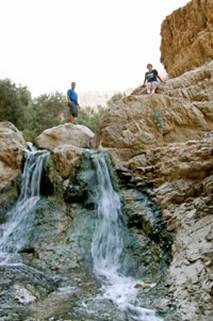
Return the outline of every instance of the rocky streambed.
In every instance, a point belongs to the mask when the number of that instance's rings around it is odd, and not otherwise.
[[[126,311],[121,311],[109,298],[105,298],[102,293],[101,282],[94,273],[91,245],[97,222],[97,201],[96,197],[97,183],[97,174],[86,151],[81,158],[80,166],[66,181],[61,181],[54,167],[51,158],[44,169],[41,181],[41,196],[34,209],[34,220],[28,240],[17,252],[11,254],[13,258],[9,265],[2,263],[0,267],[1,279],[1,305],[0,316],[1,320],[116,320],[131,320]],[[117,169],[117,175],[109,159],[110,172],[115,190],[119,191],[122,204],[123,221],[124,247],[121,257],[122,265],[122,274],[137,280],[135,286],[138,292],[138,304],[147,309],[155,309],[158,316],[165,320],[179,320],[166,278],[167,269],[171,259],[171,237],[167,231],[155,198],[152,186],[137,182],[139,187],[135,187],[134,178],[130,172]],[[2,219],[8,217],[2,213]],[[148,286],[154,283],[153,287]]]

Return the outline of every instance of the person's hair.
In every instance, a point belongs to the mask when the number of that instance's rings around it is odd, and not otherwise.
[[[74,85],[76,85],[76,82],[71,82],[72,87]]]
[[[147,65],[147,69],[149,66],[152,67],[154,66],[150,63],[148,63]]]

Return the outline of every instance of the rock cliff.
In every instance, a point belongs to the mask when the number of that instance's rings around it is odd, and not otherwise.
[[[96,143],[100,148],[108,150],[113,157],[119,174],[126,183],[131,183],[139,186],[153,185],[152,195],[161,209],[164,221],[173,240],[172,251],[172,259],[168,272],[167,281],[181,316],[178,320],[208,321],[212,318],[213,312],[211,303],[213,293],[212,242],[213,220],[212,216],[213,210],[213,101],[213,46],[212,23],[213,1],[200,1],[194,0],[183,8],[177,10],[162,23],[162,60],[170,76],[179,76],[159,85],[157,94],[150,96],[146,95],[143,87],[138,88],[129,96],[122,99],[109,110],[96,137]]]
[[[213,59],[213,0],[192,0],[185,6],[175,11],[164,20],[162,24],[161,31],[162,40],[161,45],[161,61],[164,65],[170,77],[181,75],[184,72],[201,65]]]

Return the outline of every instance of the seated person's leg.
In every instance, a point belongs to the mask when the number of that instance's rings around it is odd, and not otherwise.
[[[152,85],[152,93],[155,93],[157,88],[158,83],[157,82],[153,82]]]
[[[146,87],[147,85],[147,94],[150,94],[151,92],[151,83],[149,82],[148,81]]]

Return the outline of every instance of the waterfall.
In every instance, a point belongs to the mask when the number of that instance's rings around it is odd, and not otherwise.
[[[113,187],[106,157],[105,153],[93,153],[91,156],[93,163],[96,169],[97,179],[97,204],[98,220],[95,232],[93,237],[91,250],[94,267],[94,271],[97,277],[102,281],[104,297],[110,300],[119,307],[120,310],[126,312],[128,320],[147,321],[162,321],[162,319],[156,316],[155,311],[138,306],[137,297],[138,291],[134,286],[139,282],[131,278],[124,276],[122,273],[121,255],[123,250],[123,234],[122,232],[124,229],[121,208],[121,204],[119,196]]]
[[[18,257],[20,261],[19,255],[16,255],[27,243],[30,237],[30,232],[33,225],[34,219],[34,209],[36,205],[40,198],[40,187],[42,172],[46,161],[48,156],[48,151],[43,151],[35,150],[26,151],[26,159],[22,176],[21,185],[21,191],[18,199],[15,205],[9,213],[7,213],[7,218],[6,223],[1,225],[0,254],[0,260],[1,264],[10,264],[17,263]]]

